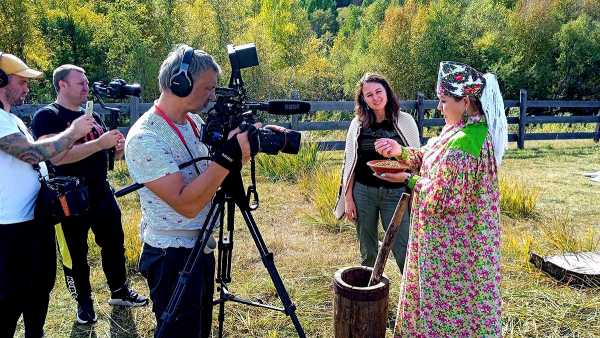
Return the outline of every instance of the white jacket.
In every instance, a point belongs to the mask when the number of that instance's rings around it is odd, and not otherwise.
[[[337,219],[341,219],[345,212],[345,202],[344,197],[349,185],[349,179],[353,176],[357,158],[358,137],[361,130],[361,123],[356,116],[352,121],[348,130],[346,139],[345,148],[344,161],[342,169],[342,174],[338,196],[334,212]],[[403,138],[410,147],[420,147],[420,140],[417,125],[415,121],[411,115],[405,112],[399,111],[397,120],[394,126],[401,138]]]

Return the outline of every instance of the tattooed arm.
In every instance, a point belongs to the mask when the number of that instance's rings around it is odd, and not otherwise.
[[[72,133],[59,134],[53,137],[36,142],[31,142],[21,133],[16,133],[0,138],[0,150],[5,152],[25,162],[32,164],[36,164],[43,161],[48,160],[54,156],[72,147],[76,139]]]
[[[99,151],[109,149],[116,146],[120,147],[122,155],[122,150],[124,142],[124,137],[117,129],[111,130],[101,135],[98,139],[74,145],[73,147],[65,151],[54,156],[50,159],[53,165],[60,165],[77,162]],[[56,134],[40,136],[38,141],[52,139]]]
[[[23,133],[13,133],[0,138],[0,150],[5,152],[25,162],[32,164],[36,164],[42,161],[48,160],[62,152],[71,148],[76,141],[86,135],[91,130],[93,121],[91,117],[84,115],[76,120],[63,132],[49,138],[35,142],[30,142]]]

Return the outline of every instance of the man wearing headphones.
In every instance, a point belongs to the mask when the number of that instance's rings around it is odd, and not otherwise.
[[[48,175],[43,161],[66,151],[72,147],[75,141],[87,134],[92,128],[93,119],[87,116],[76,119],[66,130],[46,140],[35,142],[20,118],[10,113],[11,108],[22,104],[28,92],[28,79],[41,77],[42,73],[28,67],[24,62],[14,55],[0,53],[0,128],[0,190],[0,337],[13,337],[19,316],[23,315],[25,330],[25,337],[42,337],[44,324],[48,306],[50,292],[54,284],[56,268],[55,255],[54,227],[41,219],[34,219],[34,212],[37,195],[40,189],[39,176]]]
[[[208,148],[201,140],[203,122],[198,115],[188,113],[203,109],[209,101],[214,99],[220,67],[209,54],[181,44],[169,54],[160,67],[159,76],[160,96],[151,109],[138,119],[128,133],[125,148],[125,155],[131,176],[136,182],[143,183],[145,187],[138,191],[142,210],[141,235],[144,244],[138,269],[147,280],[157,322],[161,326],[161,315],[166,308],[181,271],[197,239],[211,205],[212,198],[229,172],[241,170],[242,165],[250,159],[250,147],[247,133],[231,133],[228,141],[216,152],[211,161],[205,160],[179,170],[178,165],[196,158],[209,156]],[[166,332],[165,337],[209,337],[211,329],[215,266],[215,261],[212,250],[217,245],[212,237],[191,276],[177,314]]]
[[[74,176],[80,178],[88,187],[90,207],[86,215],[70,217],[57,226],[57,239],[62,261],[66,285],[71,294],[78,301],[76,320],[79,324],[89,324],[97,321],[91,293],[90,270],[87,259],[88,249],[87,239],[90,228],[94,234],[95,241],[101,249],[102,266],[111,294],[108,304],[133,307],[146,305],[149,299],[128,288],[125,260],[124,236],[120,210],[107,179],[109,149],[115,148],[117,157],[122,157],[125,138],[118,130],[108,130],[98,114],[93,113],[94,125],[90,133],[76,142],[72,149],[52,158],[50,164],[51,172],[58,176]],[[65,64],[56,68],[53,73],[53,84],[57,94],[56,102],[42,108],[35,113],[31,126],[34,136],[41,140],[52,136],[63,131],[77,118],[85,114],[82,106],[87,100],[89,90],[87,77],[84,69],[75,65]]]

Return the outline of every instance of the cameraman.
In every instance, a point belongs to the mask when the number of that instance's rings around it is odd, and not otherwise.
[[[250,149],[247,133],[230,134],[230,138],[215,155],[212,161],[203,161],[180,170],[177,166],[194,158],[209,156],[208,146],[201,142],[203,122],[199,116],[188,112],[201,110],[214,98],[220,67],[211,56],[200,50],[195,50],[185,45],[179,45],[169,54],[159,69],[159,83],[161,95],[152,108],[139,118],[128,133],[125,150],[126,160],[133,180],[146,186],[139,191],[142,212],[141,235],[144,244],[139,266],[140,271],[147,280],[157,322],[161,326],[160,316],[167,306],[178,279],[178,275],[194,246],[211,205],[211,199],[229,172],[241,170],[242,164],[250,159]],[[165,337],[209,337],[211,329],[215,266],[215,259],[211,250],[205,250],[192,275],[175,318]],[[207,247],[212,249],[216,246],[213,237]]]
[[[25,337],[42,337],[44,323],[47,312],[50,292],[54,286],[56,270],[54,232],[54,227],[43,220],[33,218],[37,195],[40,189],[39,176],[47,174],[43,161],[48,159],[71,148],[76,140],[82,137],[90,131],[92,126],[92,118],[85,116],[76,119],[66,130],[51,138],[35,142],[21,119],[10,113],[11,108],[22,104],[28,92],[28,79],[41,77],[42,73],[30,68],[15,55],[0,53],[0,138],[0,217],[0,337],[13,337],[19,317],[23,314]],[[39,174],[32,166],[39,165]]]
[[[89,324],[97,321],[91,296],[90,269],[87,261],[88,247],[87,241],[90,227],[94,234],[95,240],[101,249],[102,266],[111,294],[109,304],[125,306],[142,306],[148,304],[148,299],[129,289],[126,279],[124,236],[121,220],[121,212],[107,180],[108,156],[109,149],[115,148],[117,158],[122,157],[125,138],[118,130],[108,130],[98,115],[93,113],[94,124],[91,132],[77,142],[72,149],[52,158],[50,167],[57,176],[73,176],[81,178],[88,187],[90,207],[85,215],[70,217],[59,226],[57,239],[62,260],[66,286],[78,303],[76,319],[79,324]],[[67,63],[55,69],[53,73],[53,84],[58,96],[55,102],[37,111],[32,121],[32,130],[36,138],[44,139],[65,130],[73,120],[85,114],[81,105],[87,101],[89,88],[84,69]]]

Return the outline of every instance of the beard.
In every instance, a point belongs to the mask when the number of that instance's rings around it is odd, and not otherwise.
[[[12,106],[19,106],[23,104],[25,100],[25,94],[16,93],[11,91],[8,91],[6,97],[8,103]]]

